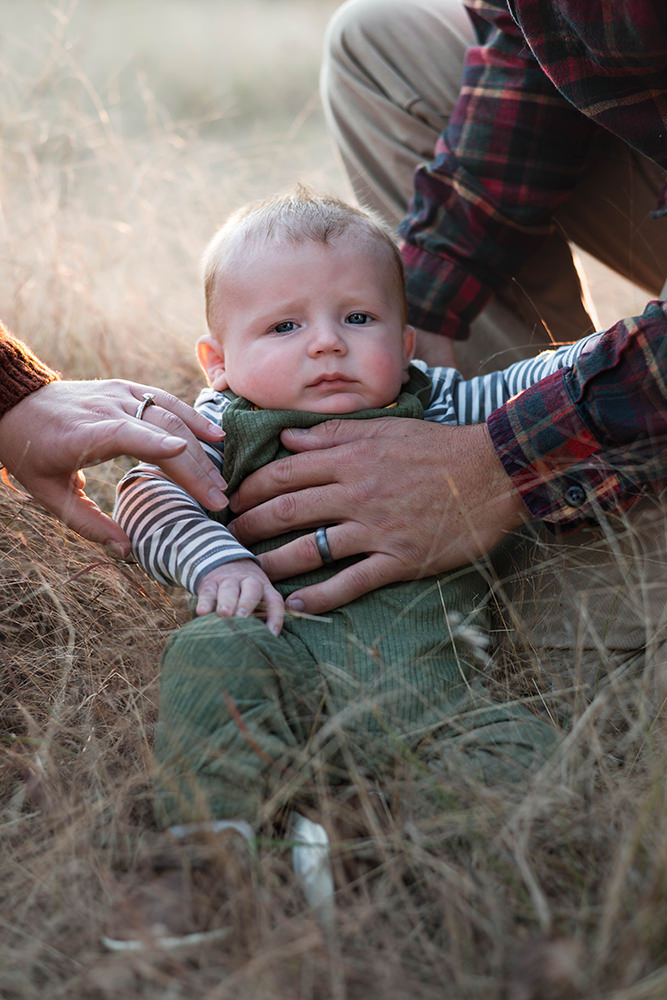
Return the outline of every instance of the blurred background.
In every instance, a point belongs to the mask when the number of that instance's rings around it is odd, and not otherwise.
[[[116,374],[158,382],[190,399],[198,380],[192,345],[202,329],[203,314],[198,265],[203,247],[227,213],[249,198],[271,194],[299,180],[341,194],[347,193],[341,168],[325,130],[318,95],[318,76],[324,27],[337,2],[329,0],[145,0],[55,0],[1,0],[0,7],[0,131],[2,146],[0,173],[0,316],[48,361],[73,378]]]
[[[0,0],[0,135],[3,149],[0,164],[0,316],[50,362],[72,377],[120,374],[161,383],[190,399],[194,393],[192,343],[201,330],[203,318],[198,267],[199,255],[214,230],[230,211],[250,198],[272,194],[299,180],[345,196],[350,194],[339,160],[325,128],[317,89],[324,29],[339,0],[48,0]],[[583,257],[602,326],[643,309],[644,295]]]

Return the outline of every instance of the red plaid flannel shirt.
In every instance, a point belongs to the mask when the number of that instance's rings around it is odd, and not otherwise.
[[[593,136],[601,126],[667,168],[667,3],[657,0],[465,0],[479,40],[467,53],[460,97],[449,124],[437,143],[434,160],[416,170],[414,197],[401,231],[411,323],[456,338],[466,338],[470,323],[496,291],[504,287],[550,231],[554,212],[573,189],[585,164]],[[620,321],[607,332],[598,346],[571,368],[538,384],[494,413],[488,422],[496,451],[534,516],[565,526],[595,516],[597,510],[629,506],[647,486],[656,489],[665,482],[667,422],[667,316],[664,303],[652,302],[641,316]],[[655,215],[667,214],[664,193]]]

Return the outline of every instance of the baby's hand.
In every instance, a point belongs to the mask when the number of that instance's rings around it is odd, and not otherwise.
[[[284,618],[284,601],[259,565],[247,558],[222,564],[204,576],[198,589],[196,615],[203,615],[213,612],[222,617],[248,617],[261,605],[267,627],[276,635],[280,633]]]

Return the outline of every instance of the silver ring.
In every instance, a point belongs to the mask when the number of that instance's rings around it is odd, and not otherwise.
[[[326,528],[320,526],[315,533],[315,537],[316,545],[322,561],[323,565],[332,565],[335,561],[330,550],[326,534]]]
[[[144,393],[142,401],[139,404],[135,413],[135,418],[141,420],[145,410],[148,406],[156,405],[155,396],[151,393]]]

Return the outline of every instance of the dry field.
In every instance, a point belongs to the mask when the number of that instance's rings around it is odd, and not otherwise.
[[[664,663],[656,659],[657,634],[628,670],[608,660],[602,638],[595,684],[578,673],[577,662],[561,663],[557,681],[517,637],[517,658],[496,670],[496,682],[506,696],[535,699],[536,691],[567,733],[560,755],[528,787],[495,789],[453,782],[443,792],[443,812],[420,823],[418,806],[423,775],[417,765],[408,781],[414,808],[373,837],[374,860],[341,890],[337,934],[327,945],[284,874],[285,851],[267,846],[259,861],[262,890],[254,922],[226,944],[124,957],[105,952],[101,940],[118,886],[151,828],[151,762],[159,654],[168,633],[187,618],[186,599],[151,582],[134,566],[120,566],[38,510],[20,494],[0,489],[0,708],[3,751],[0,760],[0,999],[5,1000],[144,1000],[271,1000],[279,998],[505,1000],[663,1000],[667,995],[667,789]],[[204,323],[197,260],[214,227],[239,202],[301,180],[344,194],[348,189],[322,124],[316,87],[321,36],[334,0],[141,0],[80,0],[79,4],[0,0],[3,28],[0,38],[0,315],[48,361],[71,377],[122,375],[165,386],[190,401],[200,382],[192,347]],[[636,293],[594,270],[602,321],[637,310]],[[107,510],[126,459],[90,471],[91,492]],[[630,583],[639,608],[646,598],[640,577]]]

